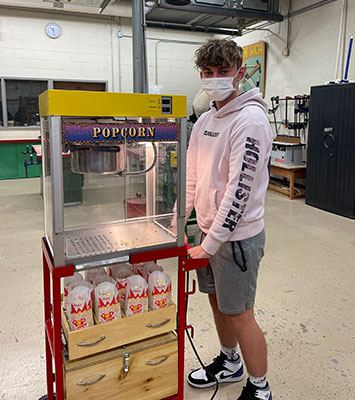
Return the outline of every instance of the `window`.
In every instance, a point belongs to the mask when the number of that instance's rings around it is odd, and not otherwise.
[[[38,96],[48,88],[48,81],[37,81],[15,80],[6,80],[6,93],[8,117],[8,126],[32,126],[40,124],[38,100]]]
[[[32,80],[5,78],[0,78],[0,128],[7,128],[18,127],[18,128],[38,126],[38,128],[40,124],[38,96],[48,89],[49,84],[49,80]],[[106,82],[95,82],[57,81],[53,81],[51,85],[54,89],[73,90],[106,91]]]
[[[99,83],[95,82],[86,82],[58,81],[54,81],[53,86],[54,89],[68,90],[93,91],[106,91],[106,86],[104,82]]]

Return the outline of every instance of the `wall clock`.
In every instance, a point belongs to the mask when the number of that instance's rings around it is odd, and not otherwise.
[[[61,28],[55,23],[48,23],[45,28],[45,31],[49,38],[55,39],[59,37],[61,33]]]

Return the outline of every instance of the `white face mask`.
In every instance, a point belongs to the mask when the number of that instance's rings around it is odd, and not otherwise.
[[[236,89],[233,84],[233,80],[239,73],[240,69],[238,69],[236,75],[232,77],[226,77],[204,78],[201,79],[202,83],[202,90],[213,100],[218,101],[222,101],[228,98]]]

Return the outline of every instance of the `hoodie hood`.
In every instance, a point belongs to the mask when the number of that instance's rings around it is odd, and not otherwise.
[[[262,98],[259,88],[254,88],[242,94],[230,101],[226,104],[219,110],[216,109],[214,100],[210,102],[210,107],[214,117],[217,118],[221,118],[229,114],[234,112],[239,111],[244,108],[250,106],[256,106],[262,109],[267,116],[268,110],[268,106],[266,102]]]

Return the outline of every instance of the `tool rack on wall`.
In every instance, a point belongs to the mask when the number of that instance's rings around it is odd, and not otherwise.
[[[305,94],[301,95],[291,96],[286,96],[283,98],[276,96],[271,97],[272,108],[269,110],[269,114],[273,114],[273,119],[276,135],[281,134],[280,129],[282,125],[287,129],[292,132],[291,136],[302,138],[305,142],[305,134],[309,119],[309,108],[310,96]],[[277,114],[281,116],[281,120],[277,120]]]

